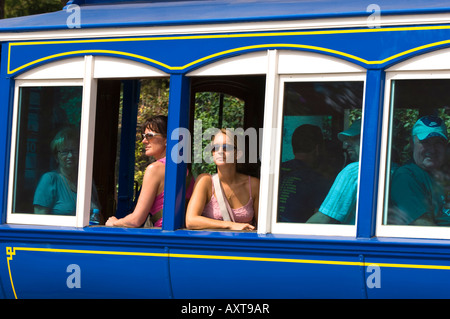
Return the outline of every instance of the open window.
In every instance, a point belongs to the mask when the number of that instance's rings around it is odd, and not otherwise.
[[[264,102],[265,76],[257,75],[251,76],[234,76],[196,77],[192,79],[191,102],[191,119],[194,143],[192,170],[195,176],[201,173],[215,173],[215,164],[210,164],[213,160],[204,158],[203,151],[210,140],[205,134],[210,128],[224,128],[233,129],[238,134],[242,134],[245,138],[245,159],[239,164],[239,168],[243,173],[259,177],[259,130],[262,126]],[[201,137],[202,143],[198,143]]]

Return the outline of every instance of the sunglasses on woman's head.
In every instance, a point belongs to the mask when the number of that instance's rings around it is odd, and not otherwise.
[[[143,139],[147,139],[145,140],[150,141],[153,137],[163,135],[160,133],[155,133],[150,132],[142,134]]]

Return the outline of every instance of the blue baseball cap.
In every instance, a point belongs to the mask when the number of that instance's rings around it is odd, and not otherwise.
[[[448,136],[447,129],[443,120],[436,116],[425,116],[419,119],[415,124],[412,131],[412,136],[416,136],[420,140],[424,140],[434,136],[441,137],[448,141]]]
[[[351,137],[356,136],[361,134],[361,119],[357,119],[359,120],[355,120],[350,127],[346,130],[342,132],[338,133],[338,137],[342,142],[345,137]]]

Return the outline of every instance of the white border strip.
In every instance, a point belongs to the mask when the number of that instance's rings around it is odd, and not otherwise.
[[[246,32],[259,32],[282,31],[350,28],[368,28],[373,25],[374,21],[369,21],[370,13],[368,12],[366,17],[335,18],[283,21],[273,21],[269,18],[264,22],[229,23],[198,25],[192,24],[177,26],[122,27],[118,28],[86,28],[45,31],[10,32],[4,33],[0,33],[0,41],[19,41],[26,40],[59,39],[91,38],[114,37],[176,35],[196,34]],[[381,15],[378,21],[380,28],[374,28],[370,30],[376,32],[383,28],[399,26],[436,25],[450,23],[449,14],[423,14],[383,16],[381,7]]]

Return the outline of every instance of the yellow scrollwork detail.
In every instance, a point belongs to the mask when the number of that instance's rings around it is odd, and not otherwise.
[[[14,294],[15,299],[17,299],[17,297],[14,286],[11,271],[10,262],[15,254],[15,248],[13,247],[6,247],[6,254],[10,256],[7,257],[7,261],[9,276],[10,280],[12,289]]]

